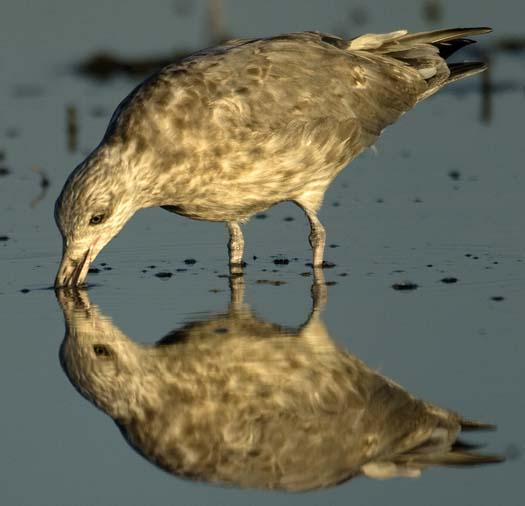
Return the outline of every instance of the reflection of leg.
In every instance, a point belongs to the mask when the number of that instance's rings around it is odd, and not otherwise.
[[[305,209],[306,214],[309,220],[311,231],[309,237],[310,244],[313,251],[313,267],[321,267],[323,262],[323,258],[326,235],[325,229],[317,217],[316,213]]]
[[[244,277],[240,275],[232,273],[229,278],[230,294],[230,311],[235,312],[243,310],[243,305],[245,288]]]
[[[323,310],[325,305],[327,301],[327,289],[325,281],[324,274],[322,268],[314,267],[313,273],[314,277],[313,282],[311,288],[311,293],[313,304],[312,308],[312,312],[319,312]]]
[[[229,260],[230,266],[235,265],[241,265],[242,261],[244,246],[244,240],[242,232],[240,225],[236,222],[228,222],[227,224],[230,236],[228,245],[229,255]]]

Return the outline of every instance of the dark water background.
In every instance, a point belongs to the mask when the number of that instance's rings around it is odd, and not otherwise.
[[[327,194],[320,216],[328,232],[327,258],[337,266],[327,271],[328,303],[323,318],[333,339],[415,395],[469,416],[498,424],[498,432],[486,436],[488,451],[517,455],[523,446],[524,390],[524,227],[523,118],[525,111],[525,52],[496,50],[503,37],[523,37],[523,2],[441,2],[442,16],[434,22],[423,15],[423,2],[224,1],[223,32],[233,36],[260,36],[309,28],[349,35],[403,28],[421,30],[435,27],[491,25],[496,31],[477,46],[491,56],[491,115],[483,104],[479,77],[454,85],[416,108],[382,136],[375,152],[365,153],[337,178]],[[158,470],[130,449],[111,420],[75,393],[59,366],[58,355],[64,324],[51,286],[62,246],[52,218],[53,204],[69,171],[99,142],[113,109],[140,78],[120,75],[102,82],[74,73],[73,67],[101,49],[134,60],[209,45],[208,2],[140,1],[83,2],[56,0],[41,2],[3,0],[0,25],[0,167],[9,171],[0,177],[0,235],[9,238],[0,242],[0,396],[1,400],[0,503],[8,505],[177,504],[477,504],[522,504],[523,460],[518,456],[501,465],[466,470],[440,469],[428,471],[419,480],[399,479],[382,482],[359,478],[333,489],[296,495],[219,488],[180,480]],[[157,209],[139,212],[118,237],[97,258],[90,297],[130,338],[151,343],[185,322],[225,309],[229,299],[226,271],[226,229],[220,225],[192,221]],[[266,321],[298,326],[305,318],[310,308],[310,278],[301,276],[309,257],[306,220],[295,206],[284,204],[268,211],[266,219],[254,219],[245,227],[247,303]],[[67,107],[74,109],[78,123],[77,150],[67,149]],[[420,286],[413,292],[397,292],[390,285],[408,280]],[[189,268],[166,281],[155,277],[152,272]],[[299,261],[275,268],[272,256],[281,254]],[[287,282],[279,286],[256,283],[261,279]],[[188,257],[198,260],[193,267],[182,263]],[[441,283],[444,277],[457,277],[457,283]]]

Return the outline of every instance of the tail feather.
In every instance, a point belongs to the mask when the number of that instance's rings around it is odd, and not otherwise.
[[[492,30],[487,27],[476,27],[474,28],[458,28],[416,33],[408,33],[404,30],[383,34],[368,34],[349,41],[348,50],[368,51],[401,61],[418,72],[421,77],[427,82],[427,88],[417,100],[420,101],[436,92],[447,84],[476,74],[485,70],[487,67],[483,62],[449,63],[445,60],[460,49],[475,42],[467,37],[488,33]]]
[[[474,27],[472,28],[461,28],[445,29],[441,30],[424,32],[408,33],[404,36],[400,38],[400,42],[423,43],[435,44],[450,41],[456,39],[462,39],[469,36],[491,33],[492,29],[488,27]]]

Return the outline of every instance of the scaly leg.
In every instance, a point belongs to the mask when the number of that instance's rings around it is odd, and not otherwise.
[[[241,266],[242,262],[243,253],[244,247],[244,240],[242,232],[240,225],[236,222],[228,222],[227,224],[230,236],[228,244],[229,256],[229,262],[230,266]]]
[[[312,263],[314,268],[318,267],[322,267],[326,235],[325,229],[319,220],[315,212],[305,209],[304,210],[309,220],[311,231],[309,237],[309,241],[313,251],[313,261]]]

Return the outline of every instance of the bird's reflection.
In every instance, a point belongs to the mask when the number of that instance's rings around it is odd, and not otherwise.
[[[58,291],[57,295],[65,316],[66,334],[59,353],[65,373],[80,393],[114,419],[128,442],[146,458],[167,471],[180,476],[244,487],[302,490],[330,486],[360,474],[376,478],[419,475],[423,469],[433,465],[469,465],[501,461],[500,457],[481,455],[456,439],[461,430],[487,427],[415,398],[396,384],[374,371],[333,342],[320,318],[322,290],[315,286],[313,307],[307,321],[295,331],[259,319],[242,301],[242,281],[233,285],[229,310],[173,331],[155,345],[141,345],[132,341],[91,303],[85,291]]]

